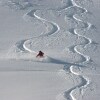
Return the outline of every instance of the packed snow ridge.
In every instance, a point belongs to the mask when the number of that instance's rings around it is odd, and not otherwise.
[[[81,83],[79,85],[75,86],[72,88],[64,92],[64,95],[67,100],[76,100],[76,99],[73,94],[73,91],[74,93],[76,89],[79,88],[80,92],[81,91],[81,95],[83,95],[83,92],[82,92],[84,89],[84,88],[88,87],[89,83],[90,85],[90,80],[89,79],[85,77],[80,74],[73,71],[74,67],[72,64],[70,67],[70,72],[74,74],[75,75],[79,76],[80,80],[81,78]],[[86,43],[85,44],[75,45],[71,47],[74,47],[70,49],[70,50],[79,54],[83,59],[84,60],[79,63],[91,62],[89,61],[91,60],[89,56],[85,55],[80,52],[79,52],[77,48],[80,46],[86,47],[88,45],[92,43],[92,40],[90,38],[83,36],[79,34],[78,33],[78,28],[76,28],[72,29],[74,28],[70,29],[70,33],[71,31],[73,35],[74,34],[78,36],[79,37],[81,37],[85,39]],[[83,14],[88,12],[86,9],[76,4],[74,0],[71,0],[72,5],[66,8],[63,8],[67,10],[75,8],[76,9],[80,9],[80,11],[78,14],[76,10],[74,13],[67,15],[69,17],[75,20],[76,21],[77,21],[84,24],[84,25],[85,26],[80,29],[84,29],[88,30],[92,25],[91,23],[82,21],[83,20],[78,19],[75,15],[79,14]],[[79,67],[78,65],[77,67]]]

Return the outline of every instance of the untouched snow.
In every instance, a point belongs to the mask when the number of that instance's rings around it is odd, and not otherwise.
[[[59,100],[99,100],[100,96],[100,85],[99,87],[100,81],[99,77],[100,75],[100,44],[99,46],[100,41],[99,36],[100,30],[99,25],[100,27],[100,21],[99,23],[100,17],[100,0],[0,0],[0,59],[0,100]],[[42,50],[45,54],[43,58],[35,58],[39,50]]]

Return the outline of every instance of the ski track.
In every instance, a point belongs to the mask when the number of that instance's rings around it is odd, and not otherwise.
[[[41,37],[46,36],[48,36],[59,32],[60,28],[61,27],[57,26],[59,25],[54,22],[48,21],[47,20],[40,17],[36,15],[36,13],[34,12],[38,11],[34,9],[30,11],[24,15],[23,15],[24,20],[26,18],[24,18],[27,14],[29,17],[35,18],[43,23],[46,27],[46,32],[44,34],[40,33],[42,34],[36,37],[32,37],[28,39],[22,40],[16,43],[18,44],[16,45],[19,50],[20,48],[20,51],[26,51],[32,53],[36,53],[36,52],[27,47],[27,46],[25,45],[30,43],[31,44],[32,39]],[[47,24],[49,24],[53,27],[52,28],[51,30],[48,30],[49,25],[48,27]]]
[[[74,67],[75,66],[71,65],[69,70],[70,72],[71,73],[78,76],[81,80],[81,83],[75,86],[64,92],[64,95],[65,99],[70,100],[76,100],[76,99],[73,94],[73,91],[74,93],[77,88],[81,91],[80,92],[81,96],[83,96],[83,89],[86,89],[90,83],[90,80],[84,76],[73,71]],[[83,62],[83,64],[91,61],[91,58],[90,57],[86,55],[81,53],[82,52],[79,52],[77,48],[79,47],[77,46],[81,46],[85,47],[93,42],[92,41],[90,38],[84,36],[77,33],[78,28],[73,28],[68,31],[71,32],[73,34],[78,36],[78,38],[81,37],[85,39],[86,43],[84,44],[74,45],[69,48],[72,52],[79,54],[82,58],[83,60],[79,63],[82,64]],[[83,11],[84,12],[80,14],[83,14],[89,12],[84,8],[78,5],[73,1],[75,0],[69,0],[70,4],[67,8],[67,6],[62,8],[61,10],[60,8],[60,11],[67,10],[70,8],[77,7],[82,9]],[[67,16],[75,20],[76,21],[84,23],[85,26],[84,29],[89,30],[91,28],[92,24],[88,22],[85,22],[81,20],[74,16],[78,14],[73,14],[74,15],[70,16],[71,15]],[[76,67],[81,68],[79,66]],[[66,71],[66,67],[64,70]],[[67,69],[68,71],[68,68]]]
[[[74,64],[72,64],[69,69],[70,69],[70,71],[73,75],[77,75],[81,80],[81,83],[75,86],[64,92],[64,95],[65,99],[70,100],[76,100],[76,99],[73,94],[73,91],[74,93],[76,89],[79,88],[81,96],[82,94],[83,96],[83,89],[87,88],[90,83],[90,80],[84,76],[73,71],[74,67]],[[60,28],[55,22],[49,21],[40,17],[37,14],[36,16],[36,11],[38,10],[34,10],[34,9],[30,11],[23,16],[24,18],[27,14],[30,17],[35,18],[43,23],[46,27],[46,31],[43,35],[42,33],[40,36],[37,37],[48,36],[59,32]],[[85,47],[93,42],[92,41],[91,39],[81,35],[77,33],[78,28],[77,30],[77,28],[74,28],[72,29],[68,32],[72,32],[71,33],[78,36],[79,37],[83,37],[86,41],[86,43],[85,44],[75,45],[70,48],[70,50],[78,54],[83,58],[82,62],[78,63],[81,64],[86,62],[90,62],[90,60],[91,60],[89,56],[85,55],[78,51],[78,46],[83,46]],[[37,38],[36,37],[32,37],[32,38],[22,40],[16,43],[17,48],[22,52],[26,52],[26,51],[30,53],[37,53],[26,46],[26,45],[30,43],[31,44],[33,38]],[[69,0],[69,5],[67,5],[60,9],[58,9],[58,11],[67,10],[70,8],[75,7],[77,7],[83,10],[83,13],[82,14],[89,12],[84,8],[81,8],[83,7],[77,5],[74,1],[75,0]],[[85,22],[81,20],[74,16],[77,14],[73,14],[72,16],[68,16],[74,19],[76,21],[84,23],[85,25],[84,29],[88,29],[86,30],[90,29],[91,25],[90,23],[86,22]],[[51,30],[48,30],[49,25],[48,27],[47,24],[49,24],[53,27],[52,28]],[[67,70],[65,69],[64,69],[65,71]]]

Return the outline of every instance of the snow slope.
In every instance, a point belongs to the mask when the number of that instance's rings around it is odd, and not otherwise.
[[[0,48],[0,88],[1,88],[0,92],[0,96],[1,100],[7,100],[5,99],[11,100],[15,99],[16,100],[30,100],[34,99],[39,100],[87,100],[99,100],[100,89],[99,84],[100,83],[99,78],[99,74],[100,70],[99,66],[100,64],[99,60],[100,56],[100,49],[99,42],[100,44],[99,35],[100,30],[99,27],[100,23],[99,21],[100,4],[98,0],[56,0],[0,0]],[[45,54],[44,58],[36,58],[37,52],[41,49]]]

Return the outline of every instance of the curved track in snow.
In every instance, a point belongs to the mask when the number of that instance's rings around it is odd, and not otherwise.
[[[71,64],[69,71],[70,69],[70,73],[72,73],[72,74],[77,76],[81,79],[81,83],[75,86],[64,92],[64,95],[65,99],[70,100],[76,100],[76,99],[73,94],[77,88],[80,90],[80,94],[83,95],[83,91],[82,93],[83,89],[85,89],[90,84],[90,80],[84,76],[75,72],[74,70],[74,66],[72,65]],[[77,35],[78,38],[81,37],[85,39],[85,43],[82,43],[78,45],[74,45],[69,48],[71,51],[78,54],[82,57],[82,61],[80,62],[79,63],[79,64],[83,64],[91,61],[91,58],[88,56],[84,54],[79,51],[78,52],[78,47],[80,46],[85,47],[93,42],[92,41],[90,38],[89,38],[79,34],[78,33],[77,31],[79,31],[77,30],[81,28],[72,28],[68,31],[71,33],[75,35]],[[70,14],[66,16],[70,18],[71,18],[75,21],[80,22],[84,24],[84,27],[81,29],[87,29],[85,30],[91,29],[89,28],[93,25],[91,23],[87,22],[85,22],[77,18],[76,15],[78,15],[78,13],[75,13],[74,11],[74,13],[70,15]],[[74,0],[69,0],[70,4],[67,8],[67,6],[62,8],[63,9],[59,9],[62,11],[65,10],[68,10],[74,7],[81,9],[82,11],[80,14],[83,14],[88,12],[86,9],[76,4]],[[79,68],[80,68],[80,66],[76,66]]]
[[[56,33],[60,30],[60,26],[59,28],[58,24],[54,23],[56,22],[49,21],[40,17],[37,15],[36,16],[36,11],[38,10],[34,10],[34,9],[30,11],[24,15],[23,16],[24,20],[26,15],[27,16],[34,18],[33,19],[35,18],[40,21],[44,24],[46,28],[46,32],[42,33],[40,33],[42,34],[36,37],[33,37],[28,39],[22,40],[16,43],[18,44],[16,45],[19,50],[22,51],[26,51],[32,53],[36,53],[36,52],[32,50],[28,47],[25,45],[30,44],[31,44],[31,42],[33,38],[37,38],[45,36],[48,36]],[[49,24],[52,26],[51,30],[48,28],[50,27]]]

